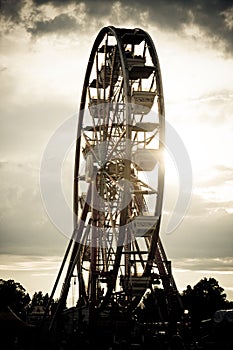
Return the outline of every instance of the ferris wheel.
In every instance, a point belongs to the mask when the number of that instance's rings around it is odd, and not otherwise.
[[[133,311],[146,291],[161,280],[167,295],[176,288],[171,272],[170,265],[163,248],[159,235],[162,211],[164,184],[164,164],[163,159],[165,124],[163,88],[159,61],[154,44],[150,36],[143,29],[123,29],[110,26],[102,29],[95,40],[88,62],[83,87],[78,121],[73,192],[74,232],[67,249],[52,295],[53,295],[67,260],[69,261],[55,318],[59,313],[67,298],[71,279],[75,274],[78,278],[78,307],[87,309],[89,321],[95,320],[115,303],[128,313]]]

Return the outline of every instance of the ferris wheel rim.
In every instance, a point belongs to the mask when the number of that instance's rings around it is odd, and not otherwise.
[[[78,125],[75,159],[74,180],[74,200],[73,204],[74,218],[74,228],[76,228],[78,224],[77,219],[79,207],[78,200],[78,189],[79,183],[78,176],[79,172],[81,151],[80,146],[81,133],[87,98],[87,93],[90,81],[91,71],[92,71],[96,56],[99,46],[104,39],[105,35],[111,34],[116,39],[118,50],[119,48],[120,61],[124,83],[124,95],[128,104],[131,102],[131,98],[129,84],[129,73],[125,53],[123,49],[123,44],[120,35],[121,28],[116,28],[112,26],[101,28],[96,38],[93,45],[89,58],[84,80],[80,105]],[[162,80],[158,56],[152,40],[148,33],[140,29],[135,29],[133,30],[144,34],[146,43],[148,44],[148,49],[155,67],[155,71],[156,83],[159,88],[158,99],[157,103],[158,107],[159,120],[161,129],[159,136],[159,145],[162,149],[164,145],[164,106]],[[162,166],[160,170],[159,180],[160,192],[156,203],[155,214],[158,214],[159,219],[157,223],[157,236],[160,227],[162,206],[164,185],[164,169]],[[123,245],[118,246],[116,252],[116,260],[119,259]],[[156,241],[155,240],[150,251],[150,258],[154,254]],[[118,272],[120,263],[115,261],[115,271]],[[112,291],[112,288],[108,289],[110,295]],[[148,262],[147,267],[150,268],[150,262]],[[106,294],[106,300],[108,299]]]

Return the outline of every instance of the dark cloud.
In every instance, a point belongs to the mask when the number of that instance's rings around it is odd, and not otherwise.
[[[127,17],[129,22],[134,22],[141,26],[145,27],[148,23],[142,23],[140,15],[143,11],[148,13],[148,22],[164,30],[174,30],[179,31],[183,29],[185,25],[193,24],[198,26],[210,39],[212,43],[224,42],[227,50],[232,51],[233,47],[232,33],[233,27],[232,0],[219,0],[211,1],[197,0],[191,1],[179,0],[169,1],[159,0],[155,1],[151,0],[146,0],[142,1],[136,0],[123,0],[119,1],[97,0],[98,1],[90,0],[79,1],[65,0],[61,1],[57,0],[33,0],[34,9],[46,4],[59,8],[63,13],[54,18],[46,18],[34,19],[33,23],[28,31],[32,34],[39,35],[49,34],[57,32],[67,34],[67,32],[72,31],[78,27],[75,21],[75,14],[71,16],[65,13],[67,5],[72,4],[78,6],[84,3],[87,15],[86,22],[86,28],[87,30],[94,19],[107,21],[108,17],[111,16],[113,8],[119,7],[123,20]],[[20,19],[27,25],[25,18],[21,18],[21,11],[27,1],[2,0],[2,15],[9,20],[19,23]],[[30,13],[27,17],[30,18]]]
[[[224,41],[226,45],[228,50],[233,50],[233,42],[232,38],[233,34],[233,28],[227,25],[226,20],[226,11],[230,11],[230,8],[232,8],[232,1],[223,1],[219,0],[217,1],[196,1],[197,6],[191,8],[192,13],[194,18],[193,19],[194,23],[196,24],[206,32],[210,38],[217,41],[219,39]]]
[[[226,11],[230,9],[233,5],[231,0],[222,1],[222,0],[209,1],[199,0],[190,1],[180,0],[171,1],[157,0],[158,1],[148,0],[141,1],[135,0],[122,0],[120,2],[123,6],[137,8],[139,13],[148,10],[149,14],[149,20],[162,28],[180,30],[184,24],[194,23],[202,29],[214,40],[224,40],[229,49],[233,50],[232,31],[231,26],[227,25],[226,16]],[[87,5],[89,14],[92,16],[108,16],[111,9],[110,4],[114,4],[106,0],[98,1],[88,0],[83,2]],[[59,6],[72,2],[70,1],[49,1],[33,0],[37,5],[47,3],[53,4],[55,6]]]
[[[52,4],[54,6],[62,6],[66,5],[70,3],[80,2],[81,1],[67,0],[50,0],[52,1],[48,0],[33,0],[34,3],[39,6],[42,5],[48,4]]]
[[[21,11],[24,7],[26,3],[26,0],[1,0],[0,3],[0,12],[1,16],[8,20],[9,22],[11,21],[15,23],[19,23],[21,20]]]
[[[61,33],[63,34],[71,32],[77,29],[78,24],[76,18],[67,14],[64,13],[59,15],[52,19],[39,21],[34,21],[33,26],[28,28],[27,31],[31,33],[33,35],[40,35],[54,33]]]

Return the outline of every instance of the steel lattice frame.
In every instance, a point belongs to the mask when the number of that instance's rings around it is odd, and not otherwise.
[[[76,149],[74,179],[74,234],[70,241],[56,282],[51,297],[53,296],[66,261],[70,255],[69,262],[58,307],[54,319],[61,312],[67,297],[72,276],[77,272],[78,278],[79,298],[78,305],[89,309],[89,322],[108,307],[114,301],[129,311],[134,309],[147,289],[160,279],[168,296],[176,288],[159,235],[164,187],[164,169],[163,158],[165,123],[164,102],[161,73],[157,53],[151,37],[142,29],[119,29],[112,27],[105,27],[99,33],[94,43],[87,66],[80,105]]]

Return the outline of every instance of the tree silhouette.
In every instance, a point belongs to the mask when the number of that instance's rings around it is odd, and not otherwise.
[[[18,315],[24,311],[26,306],[28,306],[28,305],[30,301],[30,297],[23,286],[19,283],[12,280],[11,279],[6,281],[2,279],[0,279],[0,310],[3,311],[7,309],[7,307],[9,307]]]
[[[202,278],[192,289],[191,286],[187,286],[187,289],[183,293],[183,300],[184,306],[192,312],[197,312],[200,316],[201,319],[211,318],[216,310],[223,308],[226,308],[227,304],[226,295],[223,288],[219,286],[219,284],[217,280],[213,278]]]
[[[35,292],[33,296],[30,304],[30,308],[33,308],[35,306],[42,306],[46,307],[47,303],[48,303],[49,297],[48,293],[47,292],[44,296],[42,292],[43,291],[38,291],[40,292]]]
[[[229,303],[226,299],[226,295],[223,288],[219,286],[219,284],[217,280],[213,278],[202,278],[193,288],[188,284],[187,289],[183,292],[182,296],[184,307],[190,311],[192,325],[192,329],[194,334],[198,335],[201,320],[212,318],[215,311],[219,309],[226,309],[229,307]]]
[[[49,296],[47,292],[44,296],[42,291],[40,291],[34,293],[30,303],[29,306],[29,312],[32,312],[35,306],[43,306],[45,310],[47,306],[49,301]],[[54,300],[53,298],[50,302],[49,309],[47,310],[52,316],[55,311],[58,303],[58,299]]]

